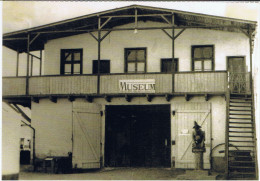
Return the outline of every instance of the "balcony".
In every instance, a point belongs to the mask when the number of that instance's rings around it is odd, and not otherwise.
[[[96,96],[100,95],[141,94],[163,95],[168,94],[225,94],[227,87],[227,71],[219,71],[215,72],[181,72],[173,74],[161,73],[131,74],[116,74],[100,75],[100,85],[98,85],[98,75],[76,75],[72,76],[66,75],[36,76],[28,77],[28,81],[26,77],[3,77],[3,98],[27,97],[62,96],[82,96],[91,95]],[[131,90],[124,90],[120,88],[120,81],[130,81],[128,80],[135,81],[141,89]],[[146,81],[152,81],[150,90],[141,87],[145,84],[139,82]],[[100,93],[98,95],[98,89],[100,89]]]

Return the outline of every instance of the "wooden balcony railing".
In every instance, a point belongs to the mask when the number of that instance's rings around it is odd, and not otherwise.
[[[183,93],[208,93],[221,92],[225,92],[227,88],[227,75],[226,71],[219,71],[217,72],[184,72],[176,73],[174,82],[175,84],[175,89],[174,87],[175,92]]]
[[[162,73],[129,74],[106,74],[100,76],[100,94],[141,93],[168,94],[167,93],[178,93],[224,93],[227,88],[227,73],[223,70],[218,72],[182,72],[174,74],[174,81],[172,74]],[[28,86],[26,86],[26,77],[3,77],[3,96],[26,96],[71,95],[76,95],[97,94],[97,86],[98,79],[97,75],[76,75],[72,76],[66,75],[54,75],[50,76],[34,76],[28,78]],[[125,86],[124,81],[131,86],[133,89],[122,90],[122,87]],[[134,91],[135,86],[139,86],[140,91]],[[26,88],[28,88],[28,94],[26,94]],[[151,88],[151,90],[147,89]]]

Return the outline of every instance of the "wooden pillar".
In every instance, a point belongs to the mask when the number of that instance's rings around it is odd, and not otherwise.
[[[26,79],[26,95],[30,94],[29,93],[29,62],[30,56],[29,51],[30,53],[30,35],[28,32],[27,39],[27,64]]]
[[[100,65],[101,49],[101,20],[99,16],[98,21],[98,73],[97,88],[97,94],[100,94]]]
[[[40,50],[40,73],[39,73],[41,77],[42,73],[42,50]]]
[[[19,71],[19,51],[17,51],[17,58],[16,71],[16,77],[18,77]]]
[[[31,77],[33,74],[33,56],[31,56]]]
[[[254,88],[252,76],[253,75],[253,71],[252,58],[252,51],[253,53],[252,46],[252,32],[250,27],[250,25],[248,29],[249,39],[249,43],[250,57],[250,79],[251,93],[253,89]]]
[[[174,27],[174,14],[172,14],[172,68],[171,66],[172,72],[172,92],[174,92],[174,70],[175,72],[174,68],[175,70],[174,61],[175,53],[174,46],[175,48],[174,36],[175,32]]]

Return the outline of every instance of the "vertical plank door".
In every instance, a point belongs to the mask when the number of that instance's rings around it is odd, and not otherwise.
[[[101,148],[101,105],[93,103],[74,101],[73,104],[73,147],[72,160],[73,168],[91,169],[92,168],[100,168]]]
[[[211,138],[211,114],[210,103],[199,103],[195,102],[193,103],[176,103],[175,108],[176,113],[174,118],[176,130],[176,155],[175,164],[176,168],[195,168],[195,162],[194,155],[192,152],[192,142],[193,144],[192,135],[193,127],[195,120],[201,126],[203,131],[205,131],[205,143],[206,151],[203,158],[204,164],[204,169],[210,169],[210,160]]]

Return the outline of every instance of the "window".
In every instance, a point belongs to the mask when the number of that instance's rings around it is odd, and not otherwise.
[[[61,52],[61,71],[60,69],[61,74],[82,74],[82,49],[62,49]]]
[[[161,72],[169,73],[172,72],[172,58],[165,58],[161,59]],[[178,72],[178,60],[176,57],[174,60],[174,72]]]
[[[142,73],[146,72],[146,48],[126,48],[125,51],[125,72],[130,73]]]
[[[101,75],[103,73],[110,73],[110,60],[100,60],[100,71]],[[93,60],[93,66],[92,71],[93,69],[93,74],[97,74],[98,72],[98,60]]]
[[[209,71],[214,70],[214,50],[213,45],[208,45],[210,46],[192,46],[192,70],[195,71]]]

